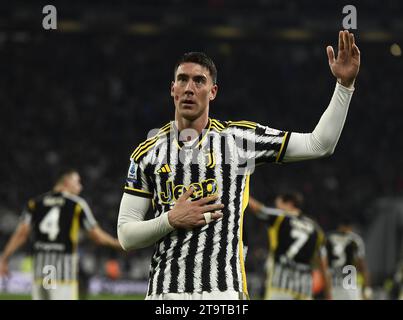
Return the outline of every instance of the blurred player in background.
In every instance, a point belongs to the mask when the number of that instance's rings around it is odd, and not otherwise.
[[[391,292],[391,298],[394,299],[403,300],[403,261],[398,264],[397,270],[394,276],[393,281],[393,286]]]
[[[317,223],[303,214],[301,209],[303,201],[302,195],[295,193],[284,193],[277,196],[275,200],[276,208],[267,207],[250,196],[249,208],[258,218],[263,220],[267,223],[270,248],[266,266],[267,270],[265,300],[299,300],[312,299],[313,292],[312,287],[313,280],[311,275],[316,267],[320,272],[324,281],[324,294],[326,299],[331,299],[331,283],[326,255],[325,242],[324,233]]]
[[[21,220],[16,230],[5,247],[4,251],[0,257],[0,277],[8,274],[8,261],[12,254],[26,242],[30,234],[32,234],[33,246],[33,274],[32,299],[37,300],[78,300],[78,261],[77,248],[80,228],[84,227],[90,237],[95,243],[122,250],[118,240],[109,235],[99,227],[86,201],[78,196],[82,189],[79,173],[75,170],[68,170],[61,175],[54,186],[53,190],[29,200],[27,205],[23,212]]]
[[[352,224],[349,218],[343,218],[340,223],[336,231],[327,233],[327,241],[326,245],[327,249],[329,265],[332,276],[332,295],[334,300],[349,300],[370,299],[372,296],[372,291],[370,287],[370,278],[369,273],[365,259],[365,246],[361,237],[357,234],[353,232]],[[351,280],[345,276],[350,273],[346,267],[354,267],[356,272],[352,276],[351,281],[354,281],[351,288],[345,280]],[[358,275],[362,276],[362,284],[358,284]],[[356,273],[357,277],[353,277]]]
[[[127,250],[155,245],[152,259],[147,299],[243,299],[248,297],[243,247],[243,214],[248,202],[249,180],[255,163],[278,163],[313,159],[331,155],[335,148],[344,125],[360,64],[360,53],[353,36],[347,30],[339,34],[339,48],[337,58],[331,46],[327,47],[328,62],[332,73],[337,79],[336,87],[330,103],[312,133],[304,133],[281,131],[249,121],[222,121],[208,117],[210,104],[216,97],[218,91],[217,70],[213,61],[203,53],[194,52],[185,54],[178,61],[174,69],[174,79],[171,84],[171,94],[175,107],[175,120],[161,127],[157,133],[139,145],[132,153],[125,187],[120,206],[118,222],[118,237],[123,247]],[[145,216],[152,203],[155,218],[145,221]],[[246,162],[252,166],[244,166]]]

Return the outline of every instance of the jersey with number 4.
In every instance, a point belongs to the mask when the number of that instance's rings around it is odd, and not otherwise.
[[[97,224],[90,209],[85,200],[80,197],[65,193],[55,192],[50,191],[33,199],[29,200],[27,205],[23,213],[23,220],[31,225],[32,233],[34,260],[34,271],[35,279],[41,279],[49,271],[54,270],[58,280],[69,281],[76,279],[77,271],[77,257],[76,253],[78,241],[79,231],[82,225],[88,231]]]
[[[315,255],[321,256],[326,254],[324,233],[316,222],[304,215],[295,216],[293,215],[281,214],[283,215],[269,215],[267,218],[270,248],[267,284],[267,291],[281,291],[290,293],[297,299],[312,298],[312,274]]]

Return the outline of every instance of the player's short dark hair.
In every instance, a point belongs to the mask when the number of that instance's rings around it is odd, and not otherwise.
[[[174,69],[174,74],[176,74],[178,67],[183,63],[190,62],[198,64],[204,67],[208,70],[215,85],[217,82],[217,70],[215,65],[212,59],[202,52],[188,52],[183,55],[177,62]]]
[[[291,202],[294,206],[295,207],[299,209],[302,209],[304,202],[304,198],[302,194],[298,192],[285,192],[278,195],[278,197],[284,202],[290,203]]]
[[[56,180],[56,184],[59,184],[63,182],[65,178],[75,173],[78,173],[78,170],[74,168],[69,168],[65,169],[62,169],[58,174]]]

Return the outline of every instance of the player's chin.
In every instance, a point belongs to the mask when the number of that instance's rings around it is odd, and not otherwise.
[[[181,108],[180,113],[181,117],[189,121],[193,121],[200,117],[201,113],[199,109],[195,106],[189,107],[186,106]]]

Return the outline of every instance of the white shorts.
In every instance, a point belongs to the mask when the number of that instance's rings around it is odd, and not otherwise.
[[[234,291],[223,291],[225,292],[217,291],[211,292],[189,293],[171,293],[155,294],[146,296],[145,300],[247,300],[247,296],[243,293],[238,292]]]
[[[45,289],[43,285],[37,280],[32,286],[32,299],[35,300],[78,300],[78,283],[74,282],[66,284],[56,284],[55,288],[51,288]]]
[[[360,300],[362,299],[360,286],[356,288],[358,289],[346,289],[340,286],[335,286],[333,287],[332,288],[332,299],[335,300]]]

